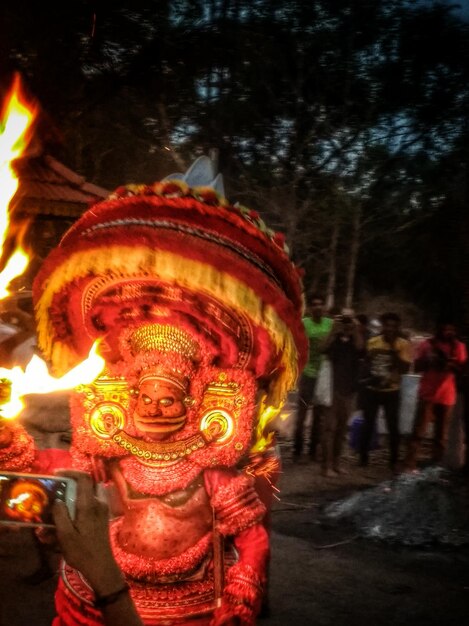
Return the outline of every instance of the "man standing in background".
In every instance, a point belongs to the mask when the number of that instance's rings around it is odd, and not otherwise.
[[[304,328],[309,342],[309,348],[308,361],[299,380],[294,442],[293,461],[298,462],[303,451],[305,423],[308,410],[312,405],[317,378],[322,357],[322,344],[332,328],[332,319],[324,315],[324,300],[321,296],[314,294],[311,299],[311,304],[308,313],[303,319]],[[309,452],[311,459],[315,460],[318,445],[321,439],[322,431],[322,420],[325,408],[316,404],[313,408]]]
[[[363,334],[356,319],[350,314],[337,316],[335,320],[331,331],[324,343],[323,350],[331,362],[332,372],[332,405],[324,421],[322,447],[323,452],[322,465],[322,475],[329,477],[339,476],[343,471],[340,466],[343,446],[348,422],[354,408],[359,382],[361,360],[364,355],[365,342]]]
[[[411,343],[400,335],[400,318],[396,313],[388,312],[381,316],[382,333],[368,340],[366,358],[368,370],[368,380],[365,386],[363,398],[363,414],[364,420],[360,443],[360,466],[368,466],[369,451],[372,435],[379,409],[383,408],[388,432],[390,456],[389,460],[390,468],[394,473],[397,469],[399,449],[399,394],[402,375],[408,372],[412,360]]]
[[[441,464],[446,450],[450,423],[457,396],[456,381],[456,375],[460,373],[467,359],[466,346],[456,337],[456,326],[450,321],[439,321],[435,335],[421,344],[415,362],[415,373],[422,373],[419,390],[419,403],[405,463],[405,469],[412,472],[416,467],[420,448],[430,423],[434,423],[432,458],[433,464]]]

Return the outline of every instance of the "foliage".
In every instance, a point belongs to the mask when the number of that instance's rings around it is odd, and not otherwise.
[[[307,290],[332,288],[337,303],[349,302],[357,291],[408,291],[414,301],[436,311],[441,300],[462,316],[461,298],[452,295],[465,288],[459,269],[465,246],[467,200],[468,28],[445,3],[424,4],[407,0],[215,0],[85,1],[41,4],[21,0],[3,9],[1,42],[6,78],[13,69],[20,69],[44,108],[43,139],[72,167],[96,183],[110,187],[130,181],[150,182],[175,170],[184,170],[195,156],[216,148],[230,199],[255,206],[274,227],[284,230],[295,260],[305,268]]]

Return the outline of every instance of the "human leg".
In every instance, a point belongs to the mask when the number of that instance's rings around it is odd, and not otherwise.
[[[321,405],[313,405],[311,428],[311,433],[309,451],[311,459],[315,460],[316,458],[318,446],[321,444],[326,417],[329,413],[330,407],[326,407]]]
[[[434,404],[433,409],[435,420],[434,435],[433,439],[432,462],[440,465],[447,447],[448,437],[452,414],[454,407],[438,404]]]
[[[301,454],[303,449],[304,431],[304,426],[308,409],[311,403],[314,393],[315,379],[313,378],[302,375],[300,379],[299,386],[297,408],[295,423],[294,446],[294,456],[298,458]]]
[[[400,435],[399,430],[399,391],[383,392],[382,396],[383,396],[382,404],[388,431],[390,456],[389,461],[390,468],[395,468],[398,460]]]
[[[465,453],[463,470],[465,473],[469,473],[469,390],[463,390],[463,409],[462,416],[464,432],[465,440]]]
[[[361,431],[359,447],[360,459],[360,465],[365,466],[368,464],[370,444],[379,406],[379,397],[377,393],[370,389],[366,389],[363,398],[363,425]]]
[[[411,437],[409,443],[405,461],[405,465],[406,469],[412,470],[416,468],[417,461],[422,441],[426,433],[429,424],[433,419],[433,406],[431,402],[420,400],[418,404]]]
[[[344,440],[346,435],[347,425],[355,404],[355,394],[340,395],[339,409],[337,413],[335,428],[333,447],[333,468],[335,471],[340,473],[340,462],[342,454]]]
[[[338,399],[334,393],[332,405],[331,407],[320,407],[323,409],[322,416],[321,441],[322,458],[321,463],[322,473],[326,475],[332,470],[333,460],[333,446],[337,415],[338,403]]]

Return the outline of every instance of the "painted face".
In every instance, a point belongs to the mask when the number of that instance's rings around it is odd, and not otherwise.
[[[140,386],[138,398],[133,418],[137,429],[154,440],[163,440],[171,434],[183,428],[186,420],[186,407],[184,403],[185,392],[179,387],[169,381],[157,379],[145,379]]]

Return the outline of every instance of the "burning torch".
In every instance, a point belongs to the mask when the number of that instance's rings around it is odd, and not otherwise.
[[[4,244],[11,233],[10,220],[11,203],[20,184],[11,163],[23,155],[30,141],[31,128],[37,112],[37,106],[27,102],[22,92],[19,76],[16,74],[12,87],[4,105],[0,122],[0,257],[3,262],[3,268],[0,274],[0,300],[10,295],[8,288],[11,282],[24,272],[29,262],[29,257],[22,248],[22,238],[25,230],[16,231],[17,247],[5,260]],[[9,369],[0,367],[0,448],[8,446],[12,438],[11,430],[6,427],[7,423],[21,412],[24,406],[22,399],[25,395],[50,393],[73,388],[81,384],[88,384],[94,381],[104,369],[105,361],[98,353],[98,340],[91,348],[88,358],[61,377],[57,379],[49,375],[47,364],[35,354],[24,370],[18,366]]]
[[[0,137],[0,256],[4,256],[4,245],[10,228],[10,205],[19,185],[19,181],[12,167],[12,162],[23,154],[29,142],[31,125],[36,115],[36,106],[28,104],[22,94],[19,76],[16,74],[12,87],[3,107],[0,126],[2,130]],[[0,300],[9,295],[8,287],[12,280],[23,273],[27,266],[29,260],[27,255],[22,249],[20,244],[8,258],[0,274]],[[11,402],[11,382],[8,377],[0,378],[0,446],[5,443],[5,420],[2,410],[3,406]]]

